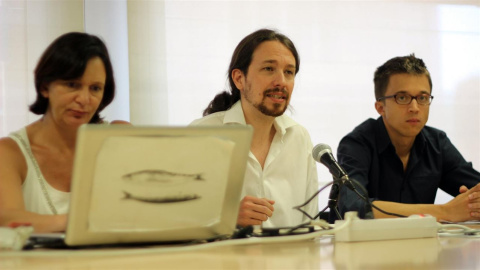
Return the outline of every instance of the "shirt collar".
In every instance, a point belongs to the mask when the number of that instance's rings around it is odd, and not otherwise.
[[[425,135],[424,128],[422,128],[421,132],[417,135],[414,143],[414,147],[422,151],[423,151],[427,143],[427,137]]]
[[[385,151],[389,145],[392,145],[391,140],[389,136],[383,121],[383,119],[381,116],[376,120],[377,122],[376,130],[377,138],[377,148],[379,153],[381,153]]]
[[[239,100],[228,110],[225,113],[225,115],[223,120],[223,124],[230,124],[232,123],[246,125],[246,121],[244,116],[243,111],[241,104],[241,101]]]
[[[289,128],[294,126],[298,124],[295,121],[289,117],[285,115],[281,115],[281,116],[275,118],[274,123],[275,129],[280,132],[280,133],[282,136],[283,137]]]
[[[246,122],[241,103],[240,99],[228,110],[226,111],[224,119],[222,124],[230,124],[232,123],[246,125]],[[282,115],[275,118],[274,122],[274,126],[277,132],[279,132],[282,136],[286,134],[287,129],[293,126],[297,125],[297,123],[289,117],[285,115]]]
[[[381,115],[377,120],[377,128],[376,132],[377,136],[377,148],[379,153],[381,153],[385,151],[390,145],[394,147],[389,136],[382,118]],[[423,149],[426,144],[426,138],[424,133],[424,129],[422,129],[420,133],[416,136],[413,148],[420,149],[424,150]]]

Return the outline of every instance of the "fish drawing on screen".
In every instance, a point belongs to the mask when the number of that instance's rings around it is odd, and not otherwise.
[[[154,183],[165,185],[177,185],[182,184],[189,181],[205,180],[202,178],[202,174],[193,174],[177,173],[171,172],[164,170],[143,170],[141,171],[126,174],[121,178],[125,181],[128,181],[132,183],[139,184],[156,184]]]
[[[143,202],[152,203],[165,203],[180,202],[198,199],[201,197],[197,195],[196,194],[192,195],[181,195],[168,197],[157,197],[159,198],[151,197],[143,197],[135,196],[130,193],[123,191],[125,196],[124,195],[124,199],[131,199]]]
[[[123,191],[124,195],[123,199],[129,199],[141,202],[152,203],[169,203],[190,201],[201,198],[200,196],[194,192],[199,188],[194,185],[204,181],[201,173],[188,174],[186,173],[179,173],[163,170],[142,170],[122,175],[123,185]]]

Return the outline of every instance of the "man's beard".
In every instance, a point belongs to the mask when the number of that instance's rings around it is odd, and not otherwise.
[[[283,114],[286,110],[288,106],[289,95],[287,91],[284,89],[280,90],[279,88],[271,89],[269,89],[263,92],[263,97],[261,102],[259,103],[254,103],[250,98],[251,90],[250,92],[250,87],[247,88],[245,92],[245,99],[250,103],[262,113],[265,115],[275,117],[283,115]],[[287,101],[283,104],[275,103],[273,105],[273,109],[268,108],[265,104],[265,99],[268,98],[267,95],[272,92],[282,92],[285,96],[285,101]],[[283,108],[281,107],[284,106]]]

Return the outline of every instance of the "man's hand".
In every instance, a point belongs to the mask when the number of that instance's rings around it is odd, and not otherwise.
[[[241,200],[240,208],[237,220],[237,224],[243,227],[251,225],[261,225],[263,221],[269,220],[267,219],[272,216],[274,209],[273,205],[275,201],[264,198],[259,198],[251,196],[246,196]]]
[[[478,184],[470,189],[469,189],[462,185],[459,190],[461,194],[457,196],[453,199],[447,203],[443,205],[445,209],[449,221],[458,222],[470,220],[480,219],[480,184]]]
[[[469,193],[468,198],[468,207],[470,210],[470,216],[474,218],[475,219],[480,219],[480,184],[478,184],[471,189],[469,190],[473,191]]]

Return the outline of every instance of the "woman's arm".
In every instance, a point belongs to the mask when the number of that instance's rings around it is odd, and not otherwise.
[[[27,172],[27,167],[25,159],[18,145],[10,138],[2,138],[0,141],[0,226],[6,226],[11,223],[15,222],[32,224],[36,232],[45,232],[64,231],[66,228],[67,215],[43,215],[26,211],[23,197],[22,186],[24,180]]]

